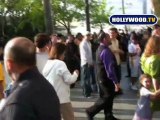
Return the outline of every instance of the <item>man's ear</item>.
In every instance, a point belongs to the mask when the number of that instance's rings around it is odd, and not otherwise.
[[[6,62],[7,69],[9,70],[13,70],[14,66],[14,64],[13,60],[10,59],[9,58]]]

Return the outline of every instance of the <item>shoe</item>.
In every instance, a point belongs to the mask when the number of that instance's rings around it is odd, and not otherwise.
[[[106,120],[121,120],[113,116],[110,116],[105,119]]]
[[[92,117],[87,109],[85,111],[87,116],[87,120],[94,120],[93,117],[93,115]]]
[[[133,86],[132,84],[131,89],[137,91],[138,89],[138,87],[134,85]]]
[[[126,75],[125,77],[132,77],[130,75]]]
[[[86,95],[83,97],[88,98],[92,98],[91,95]]]
[[[75,83],[74,83],[70,85],[70,87],[71,89],[75,87]]]

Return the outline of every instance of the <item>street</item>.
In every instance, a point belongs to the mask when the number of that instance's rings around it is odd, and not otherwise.
[[[122,73],[121,86],[123,90],[123,94],[116,97],[114,101],[113,112],[114,116],[122,120],[132,120],[132,118],[134,114],[136,108],[137,102],[139,96],[138,92],[131,90],[129,84],[130,86],[129,78],[125,77],[127,75],[126,70],[126,64],[124,63],[123,62],[121,66],[122,68]],[[85,112],[85,108],[89,107],[90,106],[95,102],[98,97],[98,94],[94,94],[93,93],[92,98],[84,98],[82,94],[82,90],[78,81],[75,87],[76,88],[71,89],[71,96],[72,104],[74,109],[74,113],[76,118],[76,120],[87,120]],[[95,116],[95,120],[104,120],[104,115],[102,110],[100,113]],[[154,114],[153,120],[160,120],[160,112],[158,112]]]

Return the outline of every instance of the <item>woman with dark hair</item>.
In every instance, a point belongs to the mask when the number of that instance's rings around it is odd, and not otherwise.
[[[140,71],[140,66],[139,62],[140,62],[141,49],[138,41],[138,37],[136,33],[133,33],[133,35],[132,33],[130,37],[131,41],[131,42],[128,46],[129,63],[129,65],[130,69],[131,67],[131,89],[134,90],[138,90],[137,83]]]
[[[66,48],[64,62],[66,63],[67,67],[71,73],[74,72],[75,69],[78,69],[80,72],[80,62],[79,53],[79,49],[78,47],[74,42],[75,39],[73,35],[69,35],[67,40],[65,41],[67,41],[66,44]],[[76,83],[71,84],[71,88],[72,88],[76,85],[75,84]],[[78,78],[79,80],[79,77]]]
[[[49,58],[50,58],[47,62],[43,70],[43,74],[44,76],[51,84],[55,89],[59,98],[60,102],[60,108],[63,120],[74,120],[74,113],[72,109],[72,106],[70,100],[70,84],[74,83],[76,81],[79,74],[79,72],[78,70],[74,70],[73,74],[70,73],[66,65],[63,61],[64,60],[64,56],[66,48],[67,47],[63,44],[61,43],[55,43],[51,48],[51,49],[49,53]]]

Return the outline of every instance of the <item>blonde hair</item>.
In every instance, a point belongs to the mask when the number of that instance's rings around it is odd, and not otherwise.
[[[160,37],[154,35],[150,37],[147,43],[144,51],[144,55],[145,57],[149,57],[154,54],[160,53]]]

